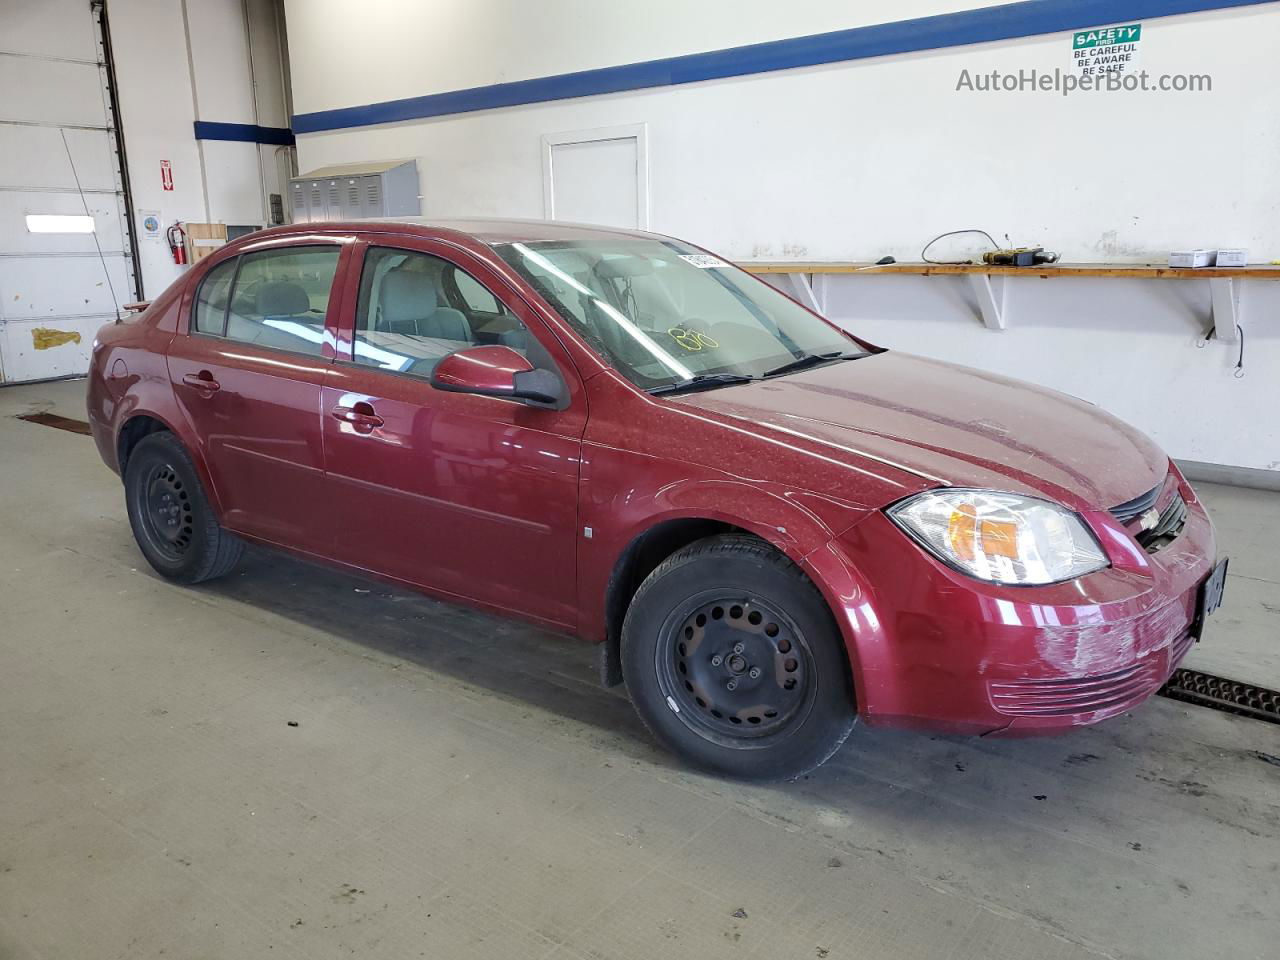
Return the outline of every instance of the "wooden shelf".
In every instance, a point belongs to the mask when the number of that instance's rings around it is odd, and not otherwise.
[[[1260,264],[1234,268],[1228,267],[1179,268],[1156,264],[1064,263],[1029,267],[999,266],[983,264],[932,264],[920,262],[905,262],[883,265],[860,262],[744,261],[736,264],[752,274],[796,274],[837,275],[841,274],[974,275],[1051,278],[1060,277],[1090,278],[1175,279],[1253,279],[1280,280],[1280,266]]]
[[[1164,264],[1064,263],[1024,267],[987,265],[982,263],[956,264],[935,264],[920,262],[903,262],[883,265],[861,262],[805,261],[744,261],[737,265],[754,275],[783,275],[797,299],[818,313],[825,312],[826,277],[837,275],[861,275],[959,276],[967,277],[977,299],[981,321],[990,329],[1007,329],[1010,286],[1006,282],[992,283],[994,277],[1036,279],[1071,278],[1105,278],[1206,280],[1210,282],[1212,310],[1211,330],[1221,342],[1237,343],[1243,323],[1239,302],[1239,280],[1280,280],[1280,265],[1261,264],[1239,267],[1174,268]]]

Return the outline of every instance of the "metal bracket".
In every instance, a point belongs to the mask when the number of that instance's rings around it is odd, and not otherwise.
[[[1227,278],[1210,278],[1212,322],[1215,338],[1220,342],[1233,344],[1239,342],[1239,331],[1243,324],[1239,301],[1240,291],[1236,278]]]
[[[830,278],[828,274],[810,274],[810,284],[816,301],[820,308],[818,312],[825,318],[829,303],[829,286]]]
[[[976,297],[982,321],[987,328],[994,330],[1007,330],[1007,314],[1009,285],[1008,278],[1002,278],[998,290],[994,284],[992,276],[986,273],[974,273],[967,275]]]
[[[787,273],[788,282],[794,295],[802,304],[820,315],[824,313],[823,307],[810,283],[809,275],[804,273]]]

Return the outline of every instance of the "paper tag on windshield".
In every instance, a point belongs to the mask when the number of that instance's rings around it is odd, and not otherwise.
[[[730,265],[722,260],[714,256],[706,254],[692,254],[690,255],[680,255],[681,259],[696,267],[704,269],[713,268],[725,268]]]

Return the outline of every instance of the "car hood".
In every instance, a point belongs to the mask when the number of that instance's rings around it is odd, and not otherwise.
[[[1162,482],[1168,471],[1168,457],[1145,435],[1091,404],[1053,390],[969,368],[907,354],[885,352],[856,360],[836,363],[765,381],[687,395],[678,402],[714,415],[785,435],[789,442],[814,444],[854,465],[860,457],[919,476],[922,487],[940,485],[981,487],[1050,497],[1074,509],[1105,509],[1136,497]]]

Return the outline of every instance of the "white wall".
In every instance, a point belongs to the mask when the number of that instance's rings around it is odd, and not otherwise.
[[[542,0],[533,4],[503,0],[375,0],[354,4],[349,0],[286,0],[290,40],[299,44],[300,55],[293,57],[295,111],[300,113],[534,78],[849,28],[881,22],[994,5],[995,0],[900,0],[894,4],[797,0],[783,4],[759,0],[712,0],[698,4],[677,0],[653,0],[633,7],[596,0]]]
[[[135,210],[160,210],[166,227],[174,221],[268,224],[267,195],[282,192],[276,147],[250,143],[194,140],[194,120],[287,127],[287,116],[274,0],[110,0],[109,11],[120,104]],[[155,297],[185,269],[174,264],[165,242],[139,239],[146,296]],[[169,160],[173,173],[173,191],[161,189],[160,160]],[[246,30],[246,15],[253,29]]]
[[[1241,345],[1202,341],[1210,323],[1208,281],[1162,281],[1115,279],[1014,279],[1006,301],[1010,322],[1006,331],[987,330],[976,318],[977,308],[964,277],[832,277],[827,293],[827,314],[847,328],[883,346],[928,355],[1041,383],[1095,403],[1144,430],[1175,458],[1276,472],[1280,477],[1280,282],[1245,282],[1241,295],[1245,329],[1243,377],[1234,376]]]
[[[923,241],[946,230],[977,226],[1019,242],[1042,242],[1072,261],[1161,259],[1174,246],[1248,246],[1262,261],[1278,255],[1280,116],[1270,102],[1275,50],[1280,49],[1280,6],[1265,5],[1145,21],[1141,66],[1151,73],[1210,73],[1212,93],[957,93],[959,72],[1070,69],[1070,35],[1061,34],[298,137],[299,168],[360,159],[418,157],[425,215],[543,216],[540,138],[547,133],[644,122],[648,127],[651,225],[741,259],[918,259]],[[960,280],[858,277],[834,283],[830,314],[884,343],[1007,371],[1087,396],[1147,429],[1177,457],[1266,469],[1280,469],[1280,440],[1246,411],[1280,408],[1280,330],[1273,317],[1279,291],[1254,284],[1246,292],[1246,377],[1235,380],[1223,344],[1194,347],[1207,317],[1207,292],[1201,282],[1070,281],[1020,294],[1015,329],[995,334],[975,324]],[[370,0],[355,8],[336,0],[286,0],[294,104],[300,113],[413,96],[975,7],[980,3],[919,0],[892,5],[716,0],[695,4],[658,0],[640,8],[567,0],[529,5],[483,0]],[[976,250],[962,244],[935,251],[942,256]],[[340,28],[358,8],[358,34]]]

